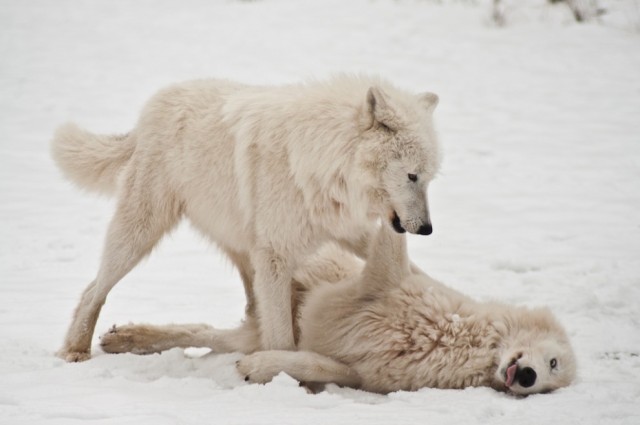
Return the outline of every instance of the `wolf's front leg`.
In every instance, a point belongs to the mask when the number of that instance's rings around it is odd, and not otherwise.
[[[248,381],[256,383],[267,383],[282,371],[299,381],[311,383],[334,383],[341,386],[346,386],[355,388],[359,387],[361,380],[357,372],[347,365],[334,360],[330,358],[313,352],[303,351],[296,352],[275,350],[257,352],[246,356],[237,362],[237,368],[240,374]]]
[[[293,276],[292,263],[294,263],[292,258],[282,255],[270,248],[256,250],[252,254],[252,259],[255,269],[254,290],[256,298],[259,326],[263,350],[295,350],[292,311],[292,296],[291,281]]]

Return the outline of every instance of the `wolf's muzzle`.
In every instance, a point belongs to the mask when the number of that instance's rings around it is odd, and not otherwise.
[[[429,223],[421,225],[417,232],[417,234],[424,235],[430,235],[432,232],[433,231],[431,223]]]

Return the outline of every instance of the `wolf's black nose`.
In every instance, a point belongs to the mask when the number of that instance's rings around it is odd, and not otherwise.
[[[518,382],[522,387],[527,388],[533,386],[535,383],[537,375],[534,369],[530,367],[526,367],[519,371],[518,376]]]
[[[430,224],[424,224],[418,229],[417,233],[423,235],[430,235],[432,232],[432,225]]]

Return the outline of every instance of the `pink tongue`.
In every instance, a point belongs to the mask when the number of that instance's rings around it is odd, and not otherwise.
[[[506,373],[507,371],[507,378],[505,384],[507,387],[511,387],[514,381],[518,365],[515,362],[514,364],[508,367]]]

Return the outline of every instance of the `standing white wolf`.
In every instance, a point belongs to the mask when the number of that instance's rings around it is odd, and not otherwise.
[[[109,292],[155,245],[184,216],[223,250],[238,268],[247,293],[247,311],[252,317],[255,307],[260,326],[261,348],[289,350],[295,348],[291,308],[291,279],[298,262],[328,240],[364,257],[377,218],[389,220],[396,231],[430,235],[432,230],[426,194],[428,184],[438,170],[440,156],[431,116],[439,98],[431,93],[416,95],[402,91],[379,78],[342,76],[323,82],[277,87],[255,87],[219,80],[203,80],[179,84],[160,92],[146,105],[135,129],[123,136],[98,136],[68,124],[57,130],[52,147],[53,156],[66,175],[82,187],[116,195],[119,203],[108,230],[101,265],[94,281],[84,291],[59,354],[69,362],[89,359],[91,342],[98,316]]]

